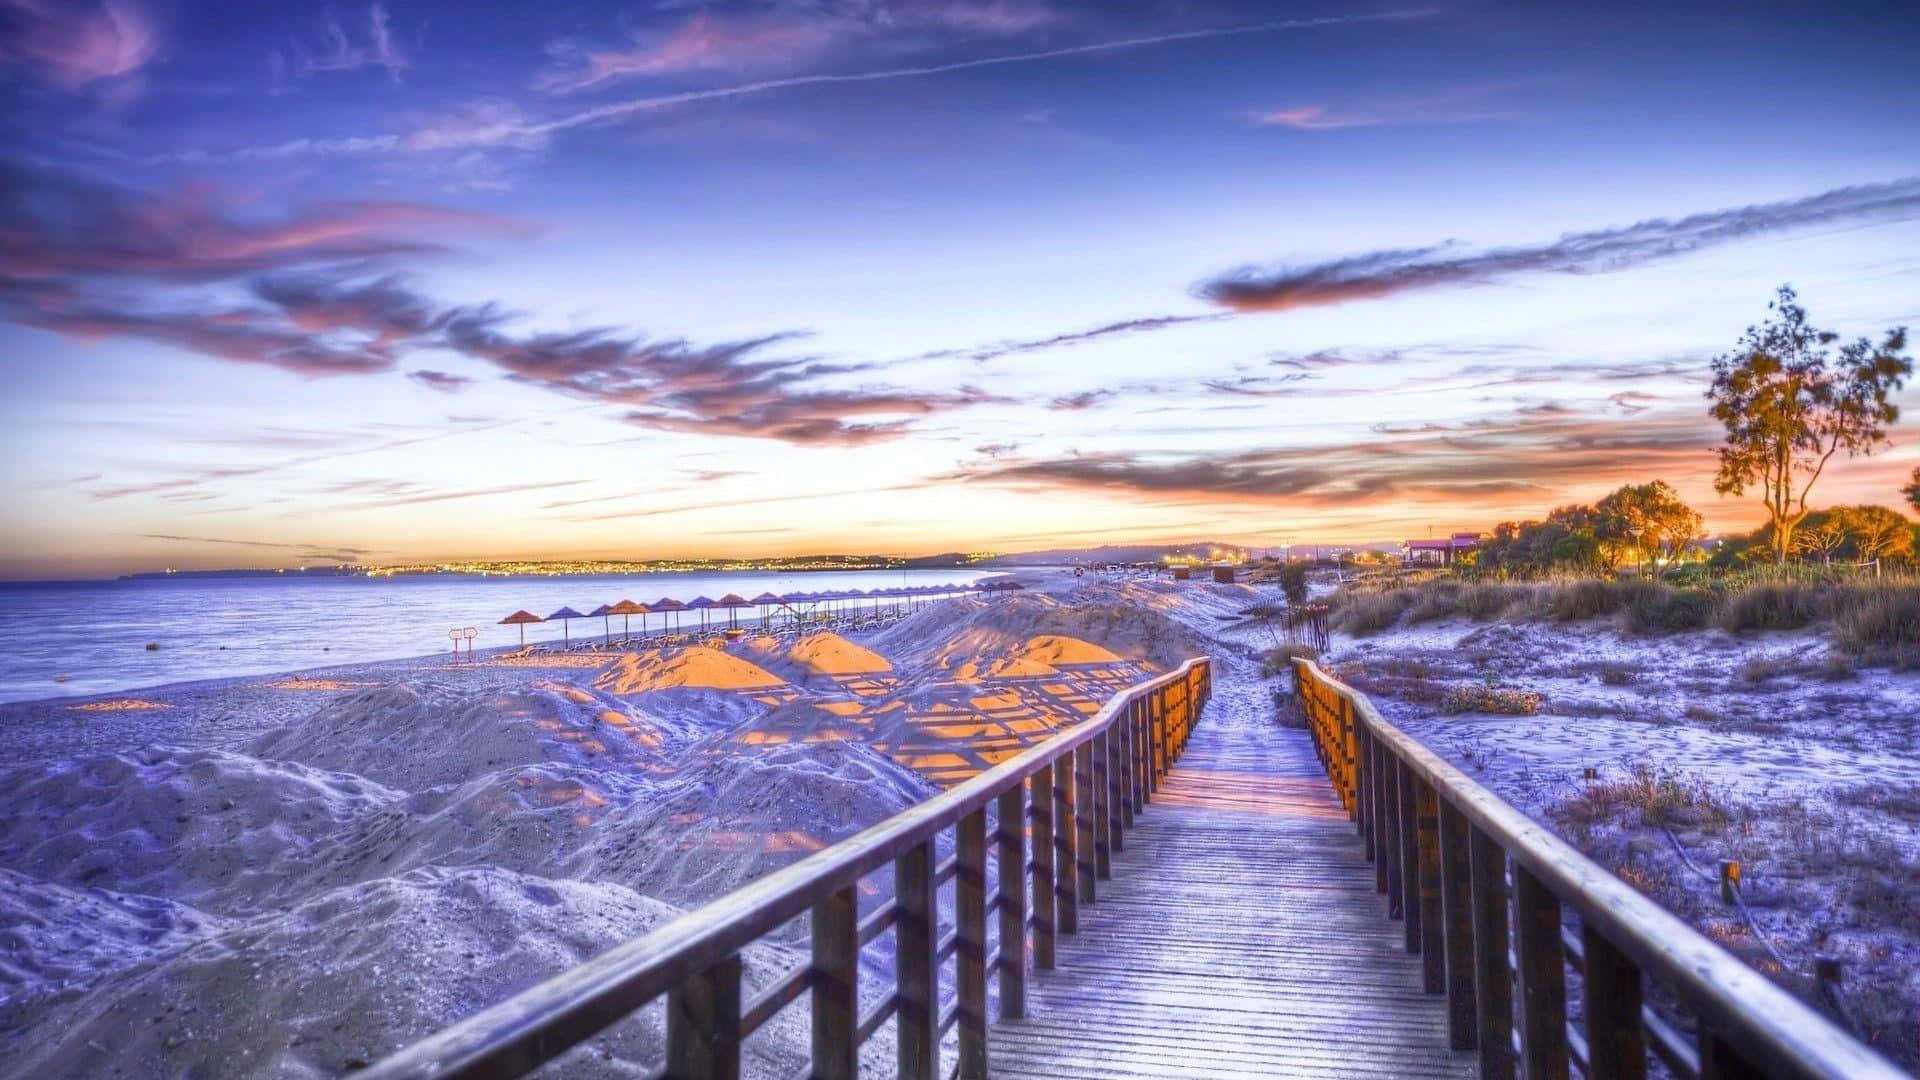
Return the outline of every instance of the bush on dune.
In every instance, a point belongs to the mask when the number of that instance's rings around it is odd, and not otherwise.
[[[1821,586],[1805,583],[1767,582],[1754,584],[1730,591],[1720,609],[1717,622],[1725,629],[1735,632],[1757,630],[1786,630],[1804,627],[1822,616],[1826,607]]]
[[[1386,592],[1356,593],[1341,598],[1331,617],[1332,627],[1353,636],[1367,636],[1391,628],[1416,599],[1412,589],[1394,589]]]
[[[1904,670],[1920,668],[1920,586],[1881,586],[1846,590],[1838,595],[1832,637],[1834,647],[1864,663],[1885,665]]]

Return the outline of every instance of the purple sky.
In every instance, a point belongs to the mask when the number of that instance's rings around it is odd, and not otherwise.
[[[1704,369],[1790,280],[1821,325],[1874,336],[1920,313],[1920,94],[1909,75],[1920,18],[1911,5],[1316,5],[989,0],[542,4],[518,11],[401,0],[365,5],[0,0],[0,91],[7,99],[0,190],[0,348],[7,374],[2,577],[91,576],[152,568],[422,559],[1009,549],[1121,540],[1361,541],[1479,527],[1659,476],[1695,498],[1715,529],[1751,526],[1757,506],[1714,496]],[[1888,502],[1920,457],[1909,418],[1887,454],[1842,465],[1820,490],[1824,499]]]

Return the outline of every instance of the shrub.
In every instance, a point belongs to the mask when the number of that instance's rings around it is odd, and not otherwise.
[[[1416,590],[1417,597],[1407,611],[1405,618],[1408,623],[1412,624],[1446,618],[1456,614],[1462,589],[1457,583],[1441,582],[1424,586]]]
[[[1840,600],[1834,623],[1832,642],[1834,648],[1862,663],[1889,666],[1899,669],[1920,668],[1920,589],[1912,586],[1883,586],[1848,591]]]
[[[1262,673],[1265,678],[1288,673],[1292,670],[1291,660],[1299,656],[1316,662],[1320,656],[1319,652],[1311,646],[1303,643],[1287,643],[1267,651],[1262,658]]]
[[[1471,713],[1490,713],[1508,715],[1534,715],[1546,699],[1541,693],[1515,688],[1482,684],[1449,687],[1441,703],[1442,711],[1448,714]]]
[[[1636,584],[1627,590],[1626,619],[1628,629],[1642,633],[1660,633],[1701,629],[1709,624],[1715,615],[1717,597],[1707,590],[1696,588],[1677,589],[1669,586],[1649,582]]]
[[[1481,583],[1467,588],[1460,598],[1458,607],[1473,619],[1483,621],[1498,617],[1520,597],[1520,590],[1501,584]]]
[[[1730,631],[1798,629],[1810,623],[1822,615],[1821,590],[1814,585],[1795,583],[1759,583],[1732,591],[1720,608],[1718,624]]]
[[[1713,833],[1724,829],[1733,819],[1734,809],[1717,795],[1702,778],[1661,770],[1642,761],[1623,779],[1592,782],[1556,808],[1555,815],[1580,824],[1593,825],[1635,815],[1641,823],[1651,827],[1696,827]]]
[[[1308,563],[1289,561],[1280,566],[1277,572],[1278,581],[1288,603],[1296,606],[1306,603],[1308,596],[1308,585],[1307,581]]]
[[[1546,597],[1546,608],[1549,615],[1556,620],[1567,621],[1592,618],[1612,613],[1618,609],[1623,599],[1623,591],[1607,581],[1596,579],[1581,579],[1554,585]]]
[[[1334,628],[1354,636],[1367,636],[1391,628],[1414,599],[1408,590],[1396,589],[1380,593],[1358,593],[1347,596],[1340,602],[1331,619]]]

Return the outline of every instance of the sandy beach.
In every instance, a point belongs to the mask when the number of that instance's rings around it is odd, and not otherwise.
[[[0,836],[0,922],[6,926],[4,1072],[24,1076],[135,1076],[203,1070],[238,1076],[327,1076],[349,1070],[909,806],[1092,712],[1118,689],[1202,652],[1216,658],[1215,695],[1204,723],[1267,727],[1285,721],[1285,679],[1261,662],[1273,645],[1272,588],[1050,572],[1029,573],[1018,595],[939,601],[884,629],[654,652],[400,661],[151,688],[127,696],[0,706],[7,812]],[[1860,792],[1908,790],[1920,770],[1920,675],[1863,669],[1846,683],[1780,683],[1753,675],[1761,667],[1818,661],[1820,632],[1641,638],[1604,625],[1506,626],[1442,620],[1359,638],[1336,634],[1327,663],[1371,692],[1392,719],[1766,971],[1754,934],[1713,902],[1713,882],[1691,880],[1665,839],[1637,821],[1583,818],[1595,766],[1604,785],[1653,765],[1687,785],[1709,785],[1745,826],[1715,833],[1676,819],[1674,843],[1707,861],[1725,852],[1746,859],[1761,929],[1797,964],[1820,948],[1847,950],[1856,1011],[1896,1009],[1916,996],[1904,958],[1920,954],[1920,934],[1858,904],[1854,863],[1809,864],[1809,851],[1912,850],[1915,822],[1898,801],[1864,802]],[[658,1003],[563,1058],[564,1075],[632,1076],[658,1058],[664,1033]],[[1444,687],[1498,682],[1543,690],[1548,706],[1530,717],[1448,712],[1435,703]],[[748,1043],[748,1071],[780,1075],[804,1061],[797,1010]],[[754,988],[798,961],[799,926],[747,953],[747,983]],[[891,976],[885,937],[862,958],[876,990]],[[865,1050],[880,1062],[892,1051],[884,1030]],[[889,886],[874,878],[862,898],[878,904]]]
[[[0,922],[8,928],[0,1041],[10,1076],[137,1076],[205,1070],[233,1076],[333,1075],[348,1070],[922,800],[1096,710],[1117,690],[1202,652],[1226,660],[1222,708],[1260,710],[1263,697],[1230,679],[1259,679],[1249,646],[1206,633],[1255,595],[1249,587],[1208,587],[1146,603],[1129,588],[1056,573],[1030,575],[1024,594],[941,601],[880,630],[628,653],[515,657],[500,651],[457,665],[442,656],[147,688],[137,693],[0,706],[7,814],[0,830]],[[656,1007],[569,1057],[567,1075],[633,1075],[657,1058],[662,1039]],[[775,1072],[801,1061],[797,1033],[777,1024],[752,1046],[754,1072]],[[777,943],[749,954],[749,984],[791,965]]]

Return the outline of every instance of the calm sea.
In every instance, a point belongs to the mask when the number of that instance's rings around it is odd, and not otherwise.
[[[436,575],[389,578],[179,578],[105,582],[0,583],[0,702],[119,692],[166,682],[272,673],[314,666],[408,657],[450,651],[449,628],[477,627],[477,649],[518,644],[520,629],[497,621],[519,608],[543,616],[566,605],[583,612],[626,598],[648,605],[663,595],[685,601],[701,596],[776,594],[966,582],[993,575],[993,571],[921,570],[916,571],[663,573],[585,577]],[[560,641],[562,626],[557,623],[527,626],[528,642]],[[574,637],[600,634],[602,619],[572,621]],[[698,613],[681,613],[681,625],[698,625]]]

